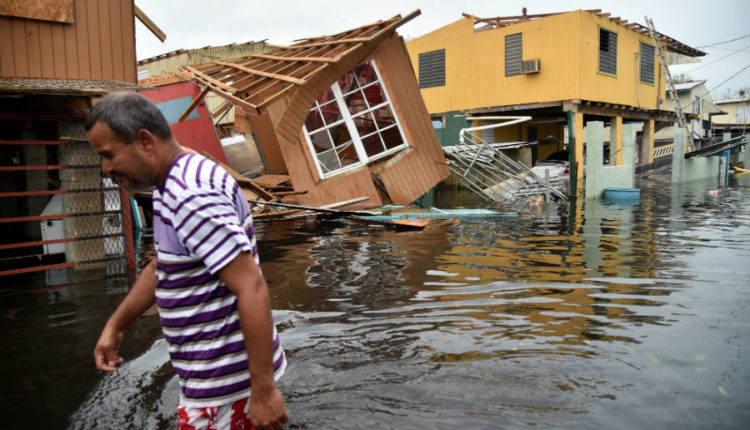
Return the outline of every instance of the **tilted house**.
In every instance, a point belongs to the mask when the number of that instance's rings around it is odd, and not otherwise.
[[[420,13],[416,11],[404,17],[399,16],[333,35],[305,39],[290,46],[273,46],[270,52],[234,60],[218,61],[185,67],[198,82],[231,101],[245,113],[268,174],[289,174],[294,190],[307,193],[298,196],[298,202],[307,205],[324,205],[355,199],[368,198],[352,207],[376,207],[387,203],[410,204],[450,174],[423,101],[403,43],[395,30]],[[234,127],[241,132],[238,117]]]
[[[459,129],[468,126],[465,116],[490,115],[532,116],[532,120],[517,126],[497,129],[493,137],[496,142],[515,141],[533,141],[549,136],[564,142],[564,126],[573,131],[575,160],[578,160],[578,178],[582,177],[583,129],[587,121],[603,121],[611,126],[616,148],[610,152],[612,165],[620,163],[622,122],[643,122],[643,141],[641,162],[648,163],[652,155],[655,122],[674,122],[675,113],[666,110],[663,101],[665,84],[653,42],[644,26],[613,17],[598,10],[579,10],[562,13],[527,15],[525,9],[522,16],[481,18],[466,14],[461,19],[408,42],[407,47],[426,104],[432,118],[442,129],[442,144],[451,146],[457,142]],[[670,57],[706,55],[664,35],[658,34]],[[542,159],[560,147],[552,145],[529,148],[534,159]]]

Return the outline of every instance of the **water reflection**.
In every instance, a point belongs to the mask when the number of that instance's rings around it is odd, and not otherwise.
[[[548,214],[522,212],[517,219],[439,222],[422,231],[401,232],[339,220],[258,224],[263,270],[272,292],[273,307],[291,363],[282,384],[292,419],[288,428],[450,428],[510,428],[530,426],[652,428],[741,428],[750,418],[750,372],[744,360],[750,352],[747,278],[750,274],[750,189],[737,185],[714,197],[711,184],[692,184],[675,188],[648,182],[642,185],[641,203],[631,207],[579,201]],[[103,378],[95,374],[88,358],[76,357],[77,379],[88,372],[89,397],[78,396],[72,428],[171,428],[176,388],[153,316],[127,335],[129,366]],[[3,326],[19,337],[24,333],[80,331],[78,348],[88,356],[100,326],[88,314],[107,315],[122,296],[98,289],[86,300],[76,292],[55,309],[32,302],[37,295],[21,295],[13,305],[3,304]],[[35,341],[15,343],[6,337],[2,364],[19,362],[24,354],[31,355]],[[27,314],[27,320],[13,327],[12,315]],[[64,370],[52,374],[64,383],[70,382]],[[58,342],[55,347],[67,351],[73,346]]]

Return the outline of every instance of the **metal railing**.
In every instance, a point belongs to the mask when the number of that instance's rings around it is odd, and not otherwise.
[[[514,201],[517,197],[538,194],[545,194],[548,189],[551,194],[560,199],[567,200],[567,195],[559,190],[565,187],[562,178],[558,177],[548,182],[538,176],[528,167],[510,158],[502,152],[502,148],[507,145],[500,143],[488,143],[471,132],[498,128],[515,124],[530,120],[529,116],[517,117],[470,117],[466,120],[507,120],[500,123],[461,129],[459,135],[459,145],[443,147],[448,159],[449,167],[453,173],[460,177],[462,182],[467,188],[486,200],[505,201]]]

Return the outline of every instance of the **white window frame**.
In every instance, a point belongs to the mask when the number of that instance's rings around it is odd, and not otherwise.
[[[329,87],[333,93],[342,118],[337,121],[315,130],[311,133],[307,129],[303,124],[303,131],[309,150],[313,157],[315,166],[321,179],[329,178],[360,167],[409,147],[409,143],[403,131],[400,121],[391,101],[388,91],[382,79],[381,75],[374,59],[368,62],[373,68],[378,79],[363,87],[357,87],[362,90],[372,85],[379,84],[385,98],[384,102],[357,113],[353,117],[345,101],[337,80]],[[324,172],[309,135],[315,134],[339,125],[342,121],[346,126],[358,157],[360,161],[329,172]],[[358,131],[354,122],[355,118],[375,111],[386,106],[390,107],[395,123],[383,130],[378,129],[374,132],[368,135],[377,134],[394,127],[398,128],[403,144],[379,153],[371,157],[367,155]],[[318,108],[317,99],[314,108]]]

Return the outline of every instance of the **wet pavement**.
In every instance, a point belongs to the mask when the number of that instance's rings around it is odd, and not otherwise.
[[[612,205],[596,201],[555,208],[548,214],[534,207],[523,207],[515,218],[434,222],[423,231],[396,232],[385,227],[351,224],[344,220],[259,223],[260,251],[277,321],[291,364],[281,383],[291,418],[287,428],[522,428],[526,427],[599,428],[744,428],[750,420],[750,232],[750,175],[712,197],[710,182],[671,187],[660,181],[644,181],[639,205]],[[93,369],[92,350],[102,325],[127,291],[130,281],[126,275],[113,275],[103,282],[39,276],[5,282],[0,290],[0,366],[5,428],[174,428],[177,389],[155,314],[140,317],[126,332],[122,353],[127,361],[117,372],[105,375]],[[477,204],[471,196],[440,193],[434,205],[445,208]]]

